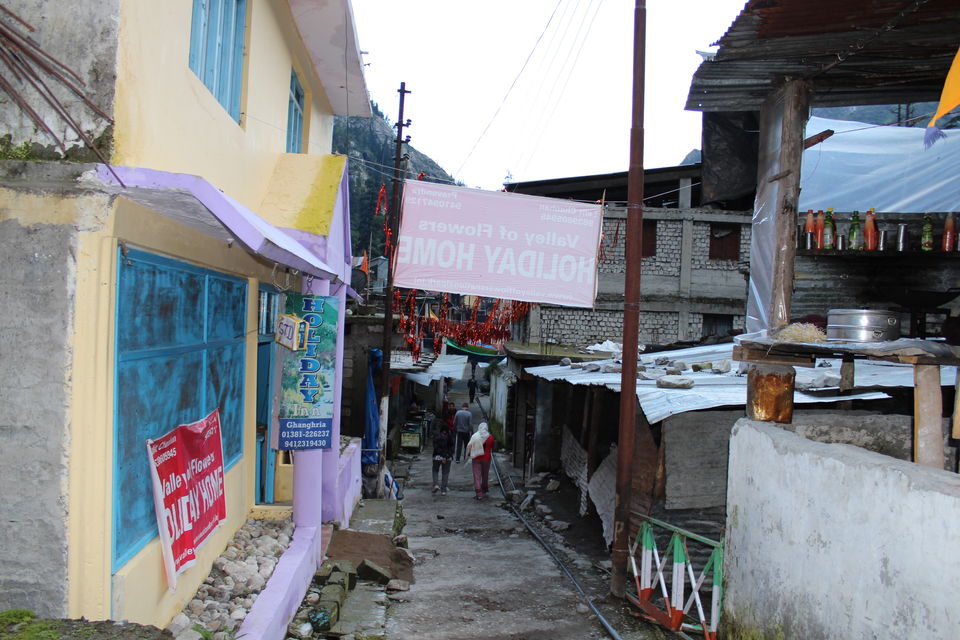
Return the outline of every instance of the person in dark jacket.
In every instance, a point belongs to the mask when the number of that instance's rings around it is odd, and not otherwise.
[[[474,402],[476,395],[477,385],[477,381],[472,376],[468,381],[467,385],[468,385],[469,400],[470,404]]]
[[[433,460],[432,464],[433,494],[439,491],[442,496],[447,495],[449,473],[454,452],[455,440],[455,433],[441,425],[434,437],[433,444]]]

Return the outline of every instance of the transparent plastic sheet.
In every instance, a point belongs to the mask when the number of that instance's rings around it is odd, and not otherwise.
[[[810,117],[806,127],[807,138],[828,129],[835,131],[835,135],[803,152],[799,211],[833,208],[838,211],[865,211],[872,206],[879,212],[916,213],[957,211],[960,204],[960,182],[957,178],[957,168],[960,164],[960,130],[944,130],[946,137],[926,150],[923,145],[924,128],[919,127],[880,126],[856,122]]]
[[[780,172],[779,157],[783,119],[782,108],[763,112],[761,128],[770,132],[759,149],[757,190],[752,221],[750,257],[750,274],[747,306],[746,331],[751,333],[767,330],[771,302],[776,261],[784,258],[777,255],[776,246],[777,227],[775,213],[781,193],[780,181],[766,179]],[[767,123],[763,118],[771,118]]]

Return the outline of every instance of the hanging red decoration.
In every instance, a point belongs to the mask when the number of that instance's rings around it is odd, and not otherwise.
[[[387,193],[385,184],[382,184],[378,193],[374,215],[378,217],[382,213],[384,216],[388,212]]]

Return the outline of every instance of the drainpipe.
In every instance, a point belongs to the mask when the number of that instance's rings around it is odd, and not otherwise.
[[[645,0],[636,0],[634,22],[633,102],[628,181],[627,221],[625,253],[626,267],[624,294],[624,306],[622,367],[613,547],[612,554],[612,576],[610,589],[612,596],[624,598],[626,590],[631,492],[635,438],[637,397],[635,392],[637,365],[643,214],[643,195],[644,179],[643,156],[644,137],[643,126],[644,111],[645,45],[646,11]]]

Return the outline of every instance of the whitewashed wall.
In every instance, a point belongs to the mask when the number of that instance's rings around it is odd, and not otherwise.
[[[960,609],[957,605],[957,578],[960,574],[960,475],[920,466],[848,445],[814,443],[770,424],[740,419],[733,428],[730,445],[723,624],[731,637],[861,640],[880,638],[915,639],[956,638],[960,627]]]

